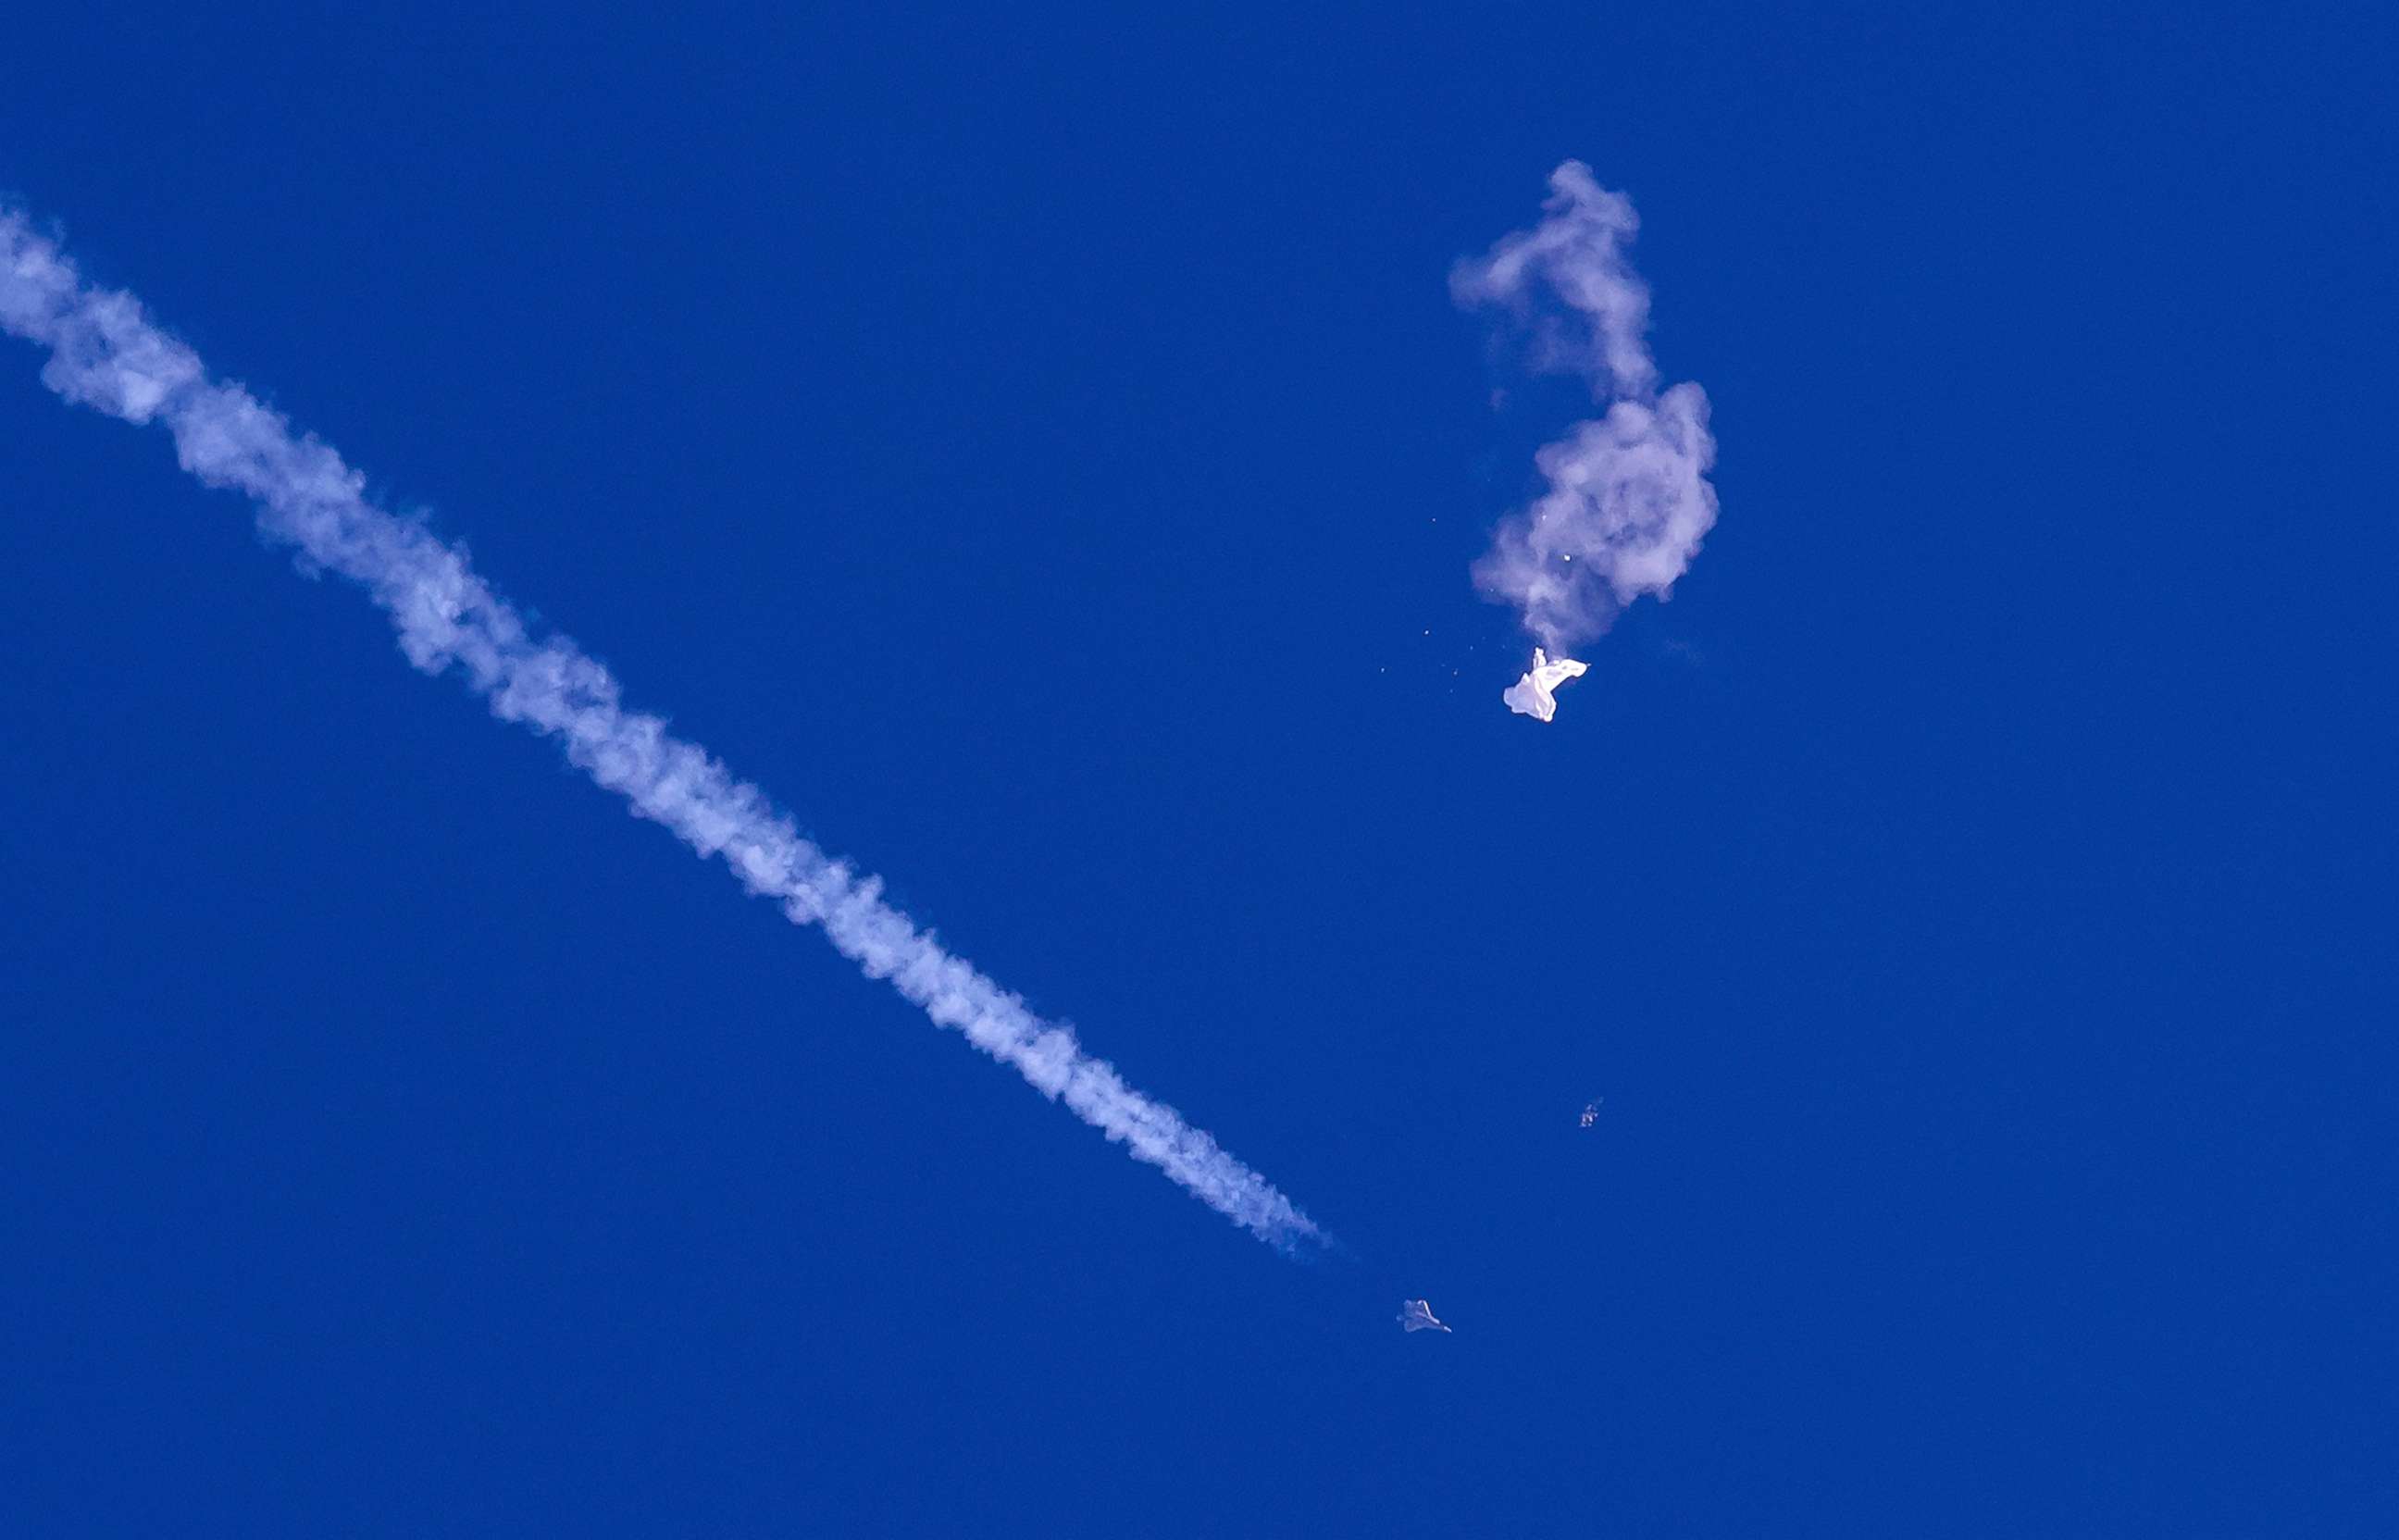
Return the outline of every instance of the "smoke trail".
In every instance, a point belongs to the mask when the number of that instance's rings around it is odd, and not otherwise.
[[[1484,259],[1462,262],[1452,275],[1453,294],[1462,305],[1499,307],[1530,331],[1536,368],[1583,374],[1606,412],[1537,452],[1536,462],[1549,487],[1530,507],[1503,520],[1473,574],[1485,596],[1517,607],[1526,630],[1552,653],[1605,632],[1623,607],[1644,592],[1666,598],[1716,519],[1716,496],[1704,478],[1714,459],[1707,399],[1696,383],[1657,391],[1658,371],[1646,344],[1649,293],[1625,254],[1639,223],[1628,197],[1598,187],[1587,166],[1570,159],[1552,172],[1542,223],[1501,240]]]
[[[172,432],[182,466],[206,485],[248,493],[268,537],[296,547],[303,568],[329,570],[362,585],[391,618],[409,661],[430,675],[456,669],[496,716],[560,739],[570,762],[703,855],[721,857],[751,893],[777,899],[793,923],[820,925],[839,952],[1092,1125],[1261,1239],[1287,1250],[1325,1236],[1286,1196],[1166,1106],[1133,1091],[1109,1064],[1088,1056],[1068,1030],[1043,1020],[880,898],[880,884],[820,851],[756,787],[735,778],[702,749],[669,735],[659,718],[626,709],[611,673],[562,637],[532,635],[525,620],[474,573],[460,550],[365,500],[359,473],[238,386],[209,379],[197,355],[154,326],[130,294],[95,290],[19,212],[0,209],[0,329],[51,350],[42,380],[61,397],[138,425],[158,420]]]

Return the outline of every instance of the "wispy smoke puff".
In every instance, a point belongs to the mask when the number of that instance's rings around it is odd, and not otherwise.
[[[1705,478],[1715,454],[1704,392],[1694,383],[1658,391],[1658,371],[1647,346],[1649,292],[1626,258],[1639,222],[1627,196],[1600,188],[1585,165],[1568,160],[1552,172],[1542,223],[1503,239],[1484,258],[1461,263],[1453,275],[1452,290],[1461,305],[1498,307],[1530,333],[1537,368],[1583,374],[1605,411],[1537,453],[1549,490],[1527,507],[1503,520],[1473,574],[1485,595],[1519,608],[1525,628],[1553,653],[1603,633],[1624,606],[1645,592],[1664,597],[1688,566],[1716,516],[1716,496]]]
[[[135,424],[161,421],[173,434],[182,466],[205,484],[249,494],[268,536],[297,547],[301,562],[359,582],[391,618],[409,661],[429,674],[456,669],[498,717],[560,739],[570,762],[705,856],[721,857],[752,893],[776,899],[793,923],[820,925],[840,952],[949,1027],[1257,1236],[1286,1250],[1321,1236],[1284,1195],[1167,1107],[1132,1090],[1109,1064],[1088,1056],[1068,1030],[1043,1020],[880,898],[880,884],[820,852],[757,788],[736,778],[698,747],[669,735],[661,719],[625,709],[614,676],[563,637],[532,635],[527,622],[474,573],[463,554],[415,521],[382,511],[364,498],[361,477],[337,454],[234,385],[210,380],[197,354],[154,327],[131,295],[91,289],[53,244],[34,234],[21,214],[0,209],[0,329],[52,350],[42,379],[62,397]]]

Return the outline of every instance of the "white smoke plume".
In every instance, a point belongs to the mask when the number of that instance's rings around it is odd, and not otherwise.
[[[130,294],[98,290],[18,212],[0,209],[0,330],[51,350],[41,378],[61,397],[134,424],[161,423],[172,433],[182,466],[206,485],[247,493],[268,537],[296,547],[303,567],[331,571],[361,585],[391,619],[408,660],[428,675],[455,670],[498,717],[559,739],[572,763],[705,857],[720,857],[751,893],[775,899],[794,924],[820,925],[841,953],[990,1055],[1235,1223],[1285,1251],[1327,1238],[1284,1195],[1168,1107],[1132,1089],[1109,1064],[1089,1056],[1067,1029],[1043,1020],[880,898],[880,883],[819,850],[756,787],[738,779],[700,748],[669,735],[660,718],[627,709],[611,672],[562,637],[534,635],[527,622],[472,570],[463,553],[413,520],[381,510],[364,497],[362,478],[330,447],[302,433],[239,386],[210,378],[197,354],[156,327]]]
[[[1605,411],[1536,453],[1549,489],[1527,507],[1503,520],[1473,574],[1485,596],[1518,608],[1525,629],[1552,654],[1606,632],[1622,608],[1643,593],[1667,597],[1716,519],[1716,496],[1705,478],[1715,455],[1706,396],[1695,383],[1658,391],[1659,373],[1647,344],[1649,292],[1625,255],[1639,224],[1629,198],[1599,187],[1587,166],[1570,159],[1552,172],[1542,222],[1499,241],[1484,259],[1463,261],[1452,274],[1452,292],[1462,305],[1497,307],[1531,333],[1535,367],[1583,375]]]

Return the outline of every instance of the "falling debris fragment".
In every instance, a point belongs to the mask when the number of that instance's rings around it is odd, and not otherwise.
[[[1397,1318],[1407,1332],[1430,1330],[1435,1330],[1446,1332],[1452,1331],[1448,1326],[1439,1321],[1432,1314],[1425,1299],[1403,1300],[1402,1312]]]
[[[1589,1128],[1594,1126],[1599,1107],[1605,1098],[1588,1102],[1579,1116],[1579,1128]]]
[[[1534,649],[1531,669],[1503,694],[1503,701],[1513,712],[1532,716],[1544,723],[1552,721],[1557,705],[1552,691],[1565,681],[1586,673],[1586,664],[1565,657],[1552,663],[1541,648]]]

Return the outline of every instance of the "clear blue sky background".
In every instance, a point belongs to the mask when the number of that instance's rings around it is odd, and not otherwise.
[[[261,550],[244,507],[180,476],[166,440],[57,403],[21,344],[0,349],[0,437],[14,588],[0,622],[0,1530],[28,1535],[2363,1535],[2392,1533],[2392,1031],[2393,30],[2387,7],[1256,7],[1158,11],[510,7],[505,22],[380,7],[42,7],[10,19],[0,58],[0,175],[88,263],[471,547],[480,564],[985,966],[1285,1186],[1349,1250],[1294,1265],[1136,1166],[395,651],[361,598]],[[1660,366],[1715,401],[1723,521],[1673,601],[1628,615],[1546,730],[1498,707],[1523,645],[1465,572],[1574,400],[1513,378],[1444,292],[1449,263],[1533,219],[1548,169],[1572,155],[1638,201]],[[1457,1334],[1403,1336],[1401,1293],[1427,1294]]]

